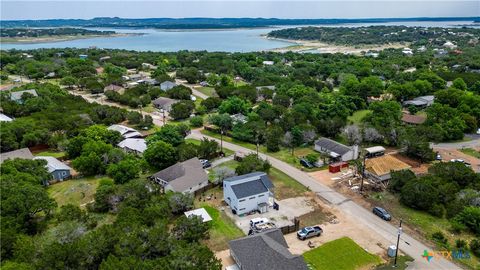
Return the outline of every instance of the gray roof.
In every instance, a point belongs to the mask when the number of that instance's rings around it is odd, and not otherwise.
[[[123,138],[135,138],[142,137],[142,134],[136,130],[132,128],[122,125],[115,124],[110,126],[106,129],[113,131],[117,131],[121,134]]]
[[[28,148],[24,148],[20,149],[3,153],[0,154],[0,164],[4,162],[5,160],[10,159],[20,158],[23,159],[33,159],[34,157],[33,155]]]
[[[156,99],[151,102],[157,107],[166,109],[165,108],[170,106],[178,102],[178,100],[172,99],[165,97],[160,97]]]
[[[168,90],[176,86],[178,86],[173,82],[169,81],[165,81],[160,84],[160,88],[163,90]]]
[[[237,176],[231,177],[224,180],[224,181],[229,182],[233,182],[231,187],[235,195],[238,199],[266,192],[274,187],[273,183],[271,181],[268,176],[265,172],[253,172],[248,174]],[[233,183],[240,180],[244,180],[247,179],[250,181],[237,184]]]
[[[196,186],[201,183],[208,181],[208,176],[202,166],[199,159],[196,157],[180,163],[176,163],[176,164],[169,167],[152,175],[152,177],[160,179],[169,183],[175,191],[181,192],[187,190],[188,188]]]
[[[302,256],[298,255],[292,255],[288,249],[288,246],[280,230],[276,229],[230,241],[229,244],[230,249],[236,260],[237,264],[240,264],[242,270],[269,270],[273,269],[278,270],[306,270],[308,268]]]
[[[47,168],[50,173],[51,173],[58,170],[66,170],[70,171],[71,169],[71,168],[57,159],[53,157],[47,156],[38,156],[33,158],[35,159],[33,160],[39,160],[39,159],[48,161],[47,162]]]
[[[38,96],[38,95],[35,89],[31,89],[27,90],[11,92],[11,100],[16,101],[21,100],[22,98],[23,93],[28,93],[33,95],[34,96]]]
[[[128,138],[124,140],[117,144],[118,147],[123,148],[127,148],[131,150],[133,150],[137,152],[142,153],[146,150],[147,146],[145,141],[144,139],[134,138]]]
[[[231,187],[236,197],[239,199],[267,192],[268,190],[263,183],[259,180],[254,180],[256,181],[251,181],[234,185]]]
[[[315,140],[315,145],[319,146],[324,149],[326,149],[331,152],[335,153],[339,155],[343,155],[352,150],[351,149],[351,148],[335,141],[327,138],[322,137],[316,141]]]

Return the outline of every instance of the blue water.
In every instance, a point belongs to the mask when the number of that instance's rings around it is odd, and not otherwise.
[[[260,51],[289,46],[291,43],[280,41],[267,39],[261,36],[276,28],[237,29],[221,30],[170,31],[151,29],[117,29],[95,28],[89,28],[87,29],[106,30],[110,30],[122,33],[142,33],[143,35],[130,36],[81,39],[68,41],[28,44],[9,44],[5,43],[0,45],[1,49],[26,49],[49,48],[63,48],[67,47],[86,48],[93,46],[100,48],[121,49],[144,51],[167,51],[190,50],[196,51],[201,50],[214,51],[243,52]],[[399,23],[391,22],[383,25],[399,25],[429,27],[458,27],[461,25],[472,24],[469,22],[405,22]],[[369,26],[373,24],[335,24],[322,26],[335,27],[343,26],[350,27]],[[288,28],[286,27],[278,27],[275,29],[282,28]]]

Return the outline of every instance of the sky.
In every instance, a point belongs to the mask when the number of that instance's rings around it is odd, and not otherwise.
[[[172,18],[199,17],[212,17],[216,18],[227,17],[231,18],[240,17],[289,18],[383,18],[428,17],[463,17],[480,16],[480,1],[446,0],[441,1],[435,0],[378,0],[374,1],[358,0],[338,1],[326,0],[275,0],[245,1],[231,0],[205,1],[201,0],[173,1],[153,0],[149,1],[87,0],[82,1],[68,0],[45,1],[39,0],[22,1],[18,0],[0,0],[1,10],[0,15],[1,20],[74,18],[83,19],[98,17],[149,18],[167,17]]]

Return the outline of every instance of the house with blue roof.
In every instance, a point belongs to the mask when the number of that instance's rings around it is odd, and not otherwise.
[[[239,215],[246,214],[254,211],[258,211],[261,213],[266,213],[273,204],[274,193],[273,192],[274,186],[268,176],[265,172],[255,172],[247,174],[228,178],[223,181],[224,200],[230,207],[233,213]]]

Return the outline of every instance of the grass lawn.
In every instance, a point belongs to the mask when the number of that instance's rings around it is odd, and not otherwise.
[[[59,206],[65,205],[70,203],[79,206],[84,205],[92,201],[97,187],[101,179],[108,179],[108,177],[103,177],[97,178],[91,177],[89,178],[85,178],[63,181],[49,186],[47,190],[50,196],[57,202]]]
[[[211,217],[212,217],[210,233],[210,238],[206,242],[207,246],[214,251],[219,251],[224,250],[228,248],[228,241],[239,238],[244,236],[244,234],[225,213],[211,206],[205,204],[203,206]]]
[[[459,150],[463,153],[480,159],[480,152],[475,150],[476,149],[469,148],[466,148]]]
[[[311,265],[313,269],[324,270],[352,270],[361,268],[368,269],[367,267],[381,263],[381,259],[377,256],[367,252],[348,237],[344,237],[324,244],[323,245],[305,253],[303,255],[307,263]]]
[[[372,111],[368,110],[360,110],[355,112],[354,111],[353,115],[349,116],[348,118],[348,122],[350,122],[354,124],[359,124],[366,115],[370,112]]]
[[[301,196],[307,191],[307,188],[295,180],[279,170],[275,168],[271,168],[269,174],[268,174],[274,185],[275,186],[274,191],[276,199],[281,200],[288,198],[296,197]]]
[[[204,94],[210,97],[215,96],[217,95],[214,88],[212,87],[197,87],[199,88],[195,88],[195,89]]]
[[[35,156],[48,156],[57,158],[61,158],[65,156],[65,152],[61,151],[60,152],[54,151],[42,151],[44,152],[35,153]]]

